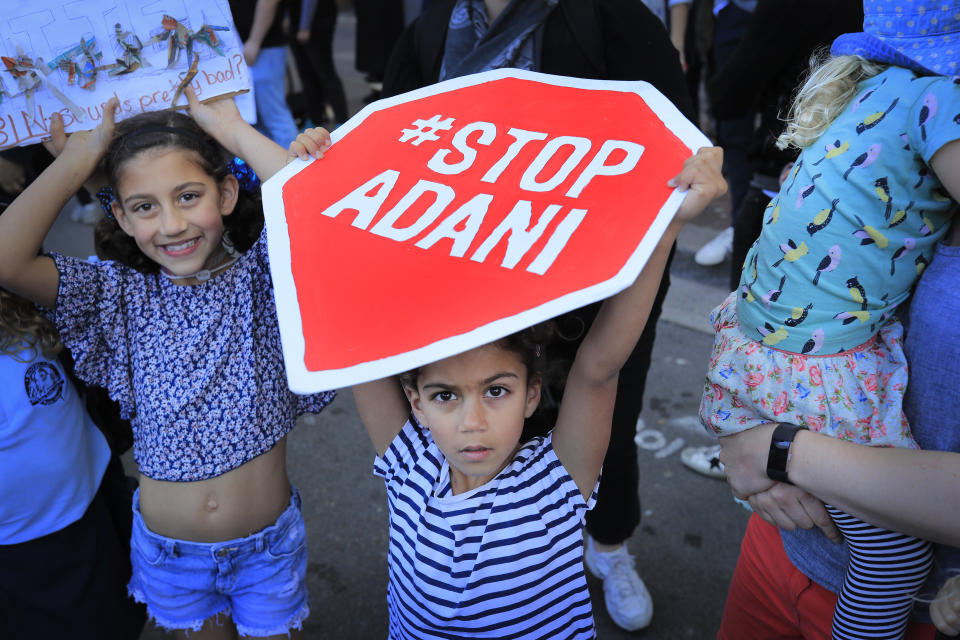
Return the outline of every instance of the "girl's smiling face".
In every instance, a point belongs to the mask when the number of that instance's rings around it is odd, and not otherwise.
[[[123,163],[118,175],[114,213],[120,227],[132,237],[141,251],[170,274],[188,276],[202,269],[215,267],[222,259],[221,239],[224,231],[223,216],[230,214],[237,203],[238,185],[235,176],[229,175],[219,183],[203,169],[195,152],[169,147],[161,147],[141,152]],[[177,281],[182,284],[196,283],[194,278]]]
[[[519,355],[493,343],[422,367],[415,388],[405,387],[408,399],[419,422],[427,428],[450,465],[451,486],[455,495],[483,485],[494,477],[511,461],[518,447],[525,419],[534,413],[540,398],[540,380],[528,381],[527,369]]]

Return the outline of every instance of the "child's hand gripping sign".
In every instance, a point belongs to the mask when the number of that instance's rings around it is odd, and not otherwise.
[[[616,293],[634,281],[684,197],[666,185],[689,155],[710,142],[658,92],[646,83],[583,80],[515,70],[496,70],[452,80],[371,104],[332,134],[335,143],[321,161],[294,161],[263,187],[270,256],[286,367],[291,390],[303,393],[342,387],[388,376],[482,345],[541,321]]]

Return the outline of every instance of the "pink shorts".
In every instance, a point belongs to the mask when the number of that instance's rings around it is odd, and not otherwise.
[[[740,554],[728,592],[720,628],[717,635],[718,640],[829,640],[837,594],[811,580],[791,563],[783,547],[779,529],[762,520],[759,516],[751,515],[742,543]],[[912,623],[908,625],[905,640],[933,640],[936,630],[932,624]]]
[[[741,330],[736,313],[737,292],[733,292],[711,315],[716,334],[700,409],[701,422],[719,435],[731,435],[759,425],[775,422],[805,426],[812,430],[860,444],[917,449],[902,408],[908,377],[907,361],[902,348],[903,327],[895,318],[888,321],[874,338],[857,348],[830,355],[802,355],[775,349],[749,337]]]

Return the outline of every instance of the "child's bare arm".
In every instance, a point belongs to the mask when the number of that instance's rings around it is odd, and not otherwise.
[[[659,286],[665,264],[674,241],[683,224],[694,217],[714,199],[726,192],[726,184],[721,176],[722,152],[718,147],[703,149],[687,161],[682,172],[669,183],[689,193],[650,258],[633,285],[605,302],[579,349],[570,371],[553,436],[554,449],[585,497],[589,496],[597,480],[608,444],[619,371],[634,348],[643,330]]]
[[[54,138],[54,144],[63,151],[46,170],[15,199],[0,218],[0,286],[48,308],[55,306],[59,282],[59,275],[52,260],[48,257],[38,255],[43,241],[62,208],[94,171],[107,148],[113,132],[116,99],[111,99],[104,110],[103,122],[93,130],[77,132],[66,139],[62,118],[56,112],[51,118],[51,134]]]
[[[946,144],[937,151],[930,160],[930,164],[938,178],[946,188],[955,202],[960,202],[960,140],[955,140]]]
[[[190,114],[200,127],[209,134],[229,152],[247,162],[261,180],[266,181],[287,163],[287,151],[259,132],[242,118],[232,98],[215,99],[201,104],[191,86],[187,87],[184,92],[187,97]]]
[[[359,414],[378,455],[382,456],[403,427],[410,413],[410,407],[397,378],[390,377],[354,386],[352,389]]]

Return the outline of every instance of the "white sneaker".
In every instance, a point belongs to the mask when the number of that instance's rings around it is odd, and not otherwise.
[[[652,599],[645,585],[636,572],[633,557],[627,552],[625,544],[614,552],[601,552],[595,549],[592,537],[588,534],[584,553],[585,564],[593,575],[603,580],[603,584],[606,609],[612,620],[620,627],[629,631],[633,631],[645,628],[650,624],[653,613],[653,604]]]
[[[725,475],[724,465],[719,458],[721,448],[719,444],[715,445],[698,447],[690,447],[684,448],[681,452],[681,459],[684,465],[693,470],[704,475],[715,478],[724,479]]]
[[[733,227],[728,227],[700,248],[694,256],[694,260],[698,265],[705,266],[712,266],[721,264],[732,251],[733,233]]]

